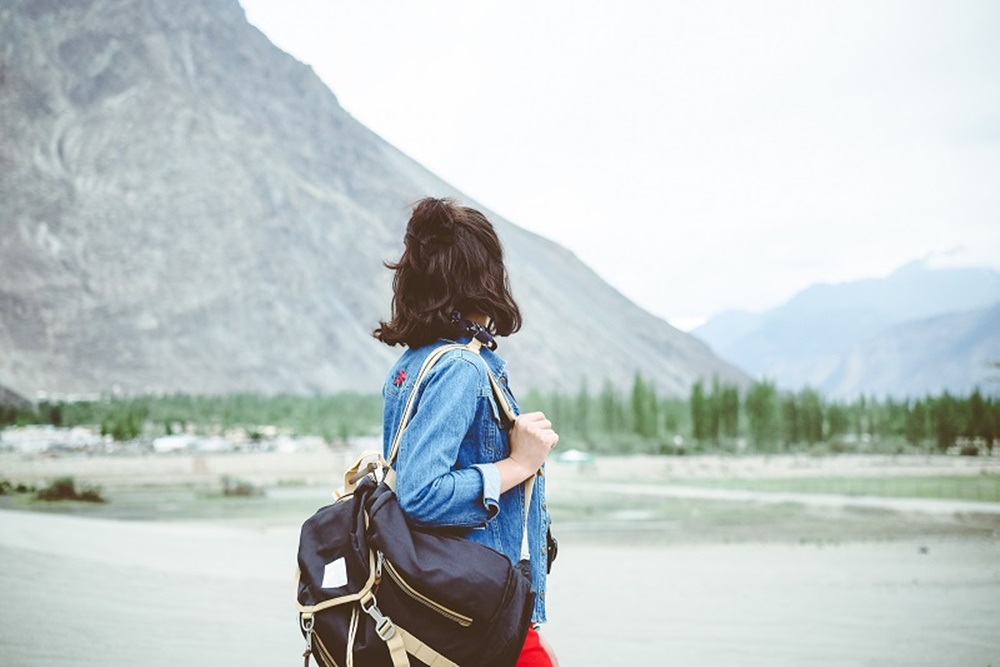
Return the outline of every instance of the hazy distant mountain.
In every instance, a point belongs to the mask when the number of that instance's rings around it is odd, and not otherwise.
[[[797,389],[807,385],[844,395],[875,391],[877,384],[884,393],[904,395],[915,385],[909,379],[886,374],[878,383],[868,384],[870,376],[845,369],[846,358],[864,356],[865,343],[884,333],[891,338],[890,328],[907,323],[916,323],[939,315],[984,309],[1000,300],[1000,272],[986,268],[932,269],[924,262],[912,262],[883,279],[868,279],[836,285],[815,285],[803,291],[778,308],[761,313],[726,312],[692,332],[722,356],[759,377],[773,378],[784,388]],[[954,368],[966,367],[962,361],[978,349],[989,349],[989,340],[979,341],[961,337],[956,323],[955,345],[922,349],[906,346],[915,359],[900,363],[908,368],[924,362],[929,368],[938,363]],[[946,388],[971,387],[976,376],[968,375],[962,380],[952,373],[947,381],[942,375],[937,391]],[[957,357],[951,361],[933,358],[935,354],[944,354],[945,349]],[[942,324],[936,331],[946,337],[950,328]],[[997,338],[1000,334],[984,330],[984,338]]]
[[[28,400],[14,392],[0,385],[0,407],[6,406],[22,408],[31,405]]]
[[[276,48],[247,22],[237,0],[5,0],[0,13],[0,382],[29,397],[41,390],[64,393],[102,392],[116,385],[127,391],[376,391],[395,351],[374,341],[368,333],[389,310],[390,274],[380,262],[398,257],[409,203],[426,194],[463,196],[353,119],[310,69]],[[638,370],[665,392],[682,393],[698,377],[716,374],[740,383],[747,377],[713,355],[706,345],[634,306],[563,248],[493,216],[509,252],[513,286],[527,316],[524,331],[501,344],[519,386],[578,388],[585,379],[594,391],[607,379],[623,387]]]
[[[859,387],[872,394],[916,397],[948,390],[953,393],[967,394],[977,386],[987,393],[1000,394],[1000,369],[994,365],[1000,361],[1000,301],[991,308],[943,315],[893,326],[873,338],[853,344],[841,362],[830,374],[823,387],[828,394],[841,396],[856,394]]]

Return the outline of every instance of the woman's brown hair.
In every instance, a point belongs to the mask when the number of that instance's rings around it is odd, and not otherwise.
[[[522,322],[519,308],[511,294],[508,275],[504,263],[502,245],[492,225],[482,213],[475,209],[458,205],[450,199],[424,198],[414,205],[404,239],[405,250],[397,263],[386,262],[385,266],[395,272],[393,283],[392,315],[389,322],[381,321],[373,336],[388,345],[403,344],[413,348],[428,344],[439,338],[452,338],[463,333],[454,320],[454,315],[486,314],[490,319],[489,331],[495,335],[507,336],[519,330]]]

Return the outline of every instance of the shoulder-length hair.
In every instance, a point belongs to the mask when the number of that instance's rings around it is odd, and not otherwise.
[[[389,345],[403,344],[413,348],[428,344],[440,338],[452,338],[462,334],[454,319],[456,311],[464,317],[473,314],[485,314],[490,318],[489,329],[493,335],[507,336],[519,330],[522,323],[520,310],[511,293],[508,274],[504,262],[502,245],[492,225],[482,213],[448,199],[424,198],[414,205],[404,239],[404,251],[397,263],[385,262],[386,267],[394,271],[391,320],[381,322],[373,333],[374,337]]]

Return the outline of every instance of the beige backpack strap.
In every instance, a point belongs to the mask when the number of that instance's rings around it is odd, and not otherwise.
[[[397,455],[402,435],[410,419],[418,388],[426,375],[431,369],[444,355],[453,350],[460,349],[468,349],[478,354],[480,343],[474,339],[468,345],[456,344],[450,344],[439,347],[430,353],[421,366],[402,413],[399,425],[396,431],[387,461],[388,465],[392,466]]]
[[[365,476],[369,474],[380,475],[386,464],[380,452],[365,449],[351,467],[346,470],[344,474],[344,485],[339,489],[334,492],[334,497],[337,499],[354,492],[358,482]]]
[[[401,636],[407,652],[422,662],[430,667],[459,667],[459,665],[441,654],[402,628],[397,626],[397,631]]]
[[[530,560],[531,554],[528,541],[528,518],[535,480],[535,474],[524,481],[525,489],[525,508],[520,555],[521,560]],[[490,380],[494,395],[501,410],[506,416],[512,426],[517,417],[502,388],[491,370],[487,367],[487,372]]]
[[[394,667],[411,667],[402,635],[398,626],[393,623],[392,619],[381,612],[377,605],[377,601],[373,592],[369,591],[359,602],[361,611],[370,616],[374,622],[376,633],[386,643]]]
[[[411,667],[411,665],[404,642],[403,636],[397,627],[397,631],[386,642],[394,667]]]

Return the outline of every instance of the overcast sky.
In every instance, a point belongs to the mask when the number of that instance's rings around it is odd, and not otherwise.
[[[775,306],[810,284],[883,276],[910,260],[934,256],[938,262],[1000,266],[1000,2],[939,1],[639,2],[408,0],[353,2],[327,0],[241,0],[250,20],[281,48],[313,67],[354,117],[486,207],[567,247],[628,297],[683,329],[727,308],[759,310]]]

